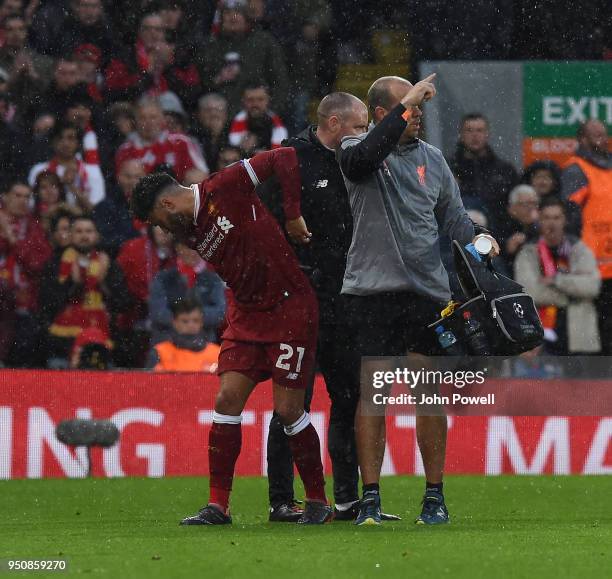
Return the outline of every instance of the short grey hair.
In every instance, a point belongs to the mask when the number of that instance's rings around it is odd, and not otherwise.
[[[509,194],[508,199],[508,204],[513,205],[519,202],[520,197],[524,195],[528,195],[534,199],[534,200],[538,201],[539,197],[535,189],[531,185],[525,184],[520,184],[512,189]]]

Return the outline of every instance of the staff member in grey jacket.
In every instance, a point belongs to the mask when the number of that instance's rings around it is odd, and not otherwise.
[[[436,95],[432,75],[414,85],[399,77],[383,77],[374,82],[367,95],[374,126],[367,134],[345,137],[338,152],[338,160],[346,182],[354,223],[352,243],[349,250],[342,291],[346,295],[347,319],[354,321],[353,335],[361,356],[397,356],[412,352],[428,355],[440,353],[427,325],[439,317],[441,310],[451,297],[448,276],[441,262],[439,247],[439,230],[464,244],[471,243],[477,233],[463,206],[458,187],[441,151],[417,138],[422,114],[420,104]],[[422,512],[415,522],[423,524],[447,523],[449,518],[443,495],[443,473],[447,429],[446,416],[417,416],[416,431],[427,480]],[[379,481],[385,446],[385,416],[367,416],[359,409],[356,418],[356,435],[363,486],[363,497],[356,524],[378,524],[381,520]],[[496,254],[500,249],[491,237]]]

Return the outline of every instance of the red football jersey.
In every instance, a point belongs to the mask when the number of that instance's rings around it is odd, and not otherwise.
[[[287,219],[295,219],[301,215],[300,202],[301,182],[296,154],[294,148],[280,148],[259,154],[249,160],[240,161],[215,174],[198,186],[192,186],[196,200],[194,216],[195,233],[190,239],[190,246],[198,251],[202,258],[211,264],[233,292],[236,305],[240,310],[253,312],[268,310],[292,295],[313,293],[307,278],[300,268],[296,257],[276,221],[264,206],[255,192],[255,187],[274,174],[278,178],[283,190],[285,215]]]
[[[206,173],[210,172],[201,153],[189,137],[181,134],[163,132],[155,143],[146,143],[134,132],[118,149],[115,158],[115,169],[117,174],[125,161],[135,159],[141,161],[147,173],[151,172],[155,167],[161,164],[166,164],[172,167],[178,181],[183,182],[188,171],[192,169],[197,169]]]

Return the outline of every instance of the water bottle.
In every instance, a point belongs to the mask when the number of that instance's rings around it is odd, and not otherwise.
[[[463,314],[464,322],[465,340],[468,350],[471,355],[483,357],[488,356],[492,354],[487,337],[478,321],[474,319],[469,311],[465,311]]]
[[[491,240],[487,237],[481,236],[483,237],[477,237],[475,243],[470,243],[465,246],[465,249],[471,254],[479,261],[485,261],[488,257],[493,247]]]
[[[457,339],[453,332],[449,330],[445,330],[443,326],[440,325],[435,328],[440,346],[448,356],[462,356],[463,352],[459,346]]]

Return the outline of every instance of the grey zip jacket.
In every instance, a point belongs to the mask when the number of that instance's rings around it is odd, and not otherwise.
[[[349,250],[342,290],[343,294],[370,295],[385,292],[413,292],[440,302],[450,300],[448,275],[441,261],[439,245],[440,230],[463,244],[469,243],[476,233],[474,225],[466,213],[456,181],[440,150],[418,139],[407,144],[397,145],[408,122],[401,117],[407,109],[400,103],[378,124],[362,135],[345,137],[336,155],[346,183],[354,222],[352,242]]]

